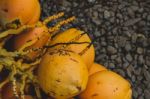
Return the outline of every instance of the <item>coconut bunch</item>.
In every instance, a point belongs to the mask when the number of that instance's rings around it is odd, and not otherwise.
[[[90,38],[85,32],[76,28],[69,28],[60,33],[61,25],[65,25],[75,20],[75,17],[73,16],[69,18],[58,22],[53,26],[49,27],[48,24],[64,15],[63,11],[54,15],[50,16],[43,20],[38,20],[40,19],[41,9],[40,4],[38,0],[0,0],[0,91],[2,99],[66,99],[127,99],[131,99],[132,92],[130,83],[122,77],[116,73],[107,69],[103,66],[94,62],[95,56],[95,52],[92,40]]]

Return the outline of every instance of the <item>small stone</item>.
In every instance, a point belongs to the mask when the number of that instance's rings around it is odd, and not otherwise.
[[[134,59],[132,58],[131,54],[128,53],[126,56],[126,60],[130,62]]]
[[[148,15],[147,18],[148,21],[150,21],[150,15]]]
[[[138,92],[137,91],[133,91],[133,97],[136,99],[137,99],[138,95]]]
[[[103,59],[107,58],[106,57],[106,55],[105,54],[101,54],[97,56],[96,59],[97,62],[102,60]]]
[[[139,55],[138,58],[138,62],[137,60],[138,64],[143,64],[145,60],[144,59],[143,55]]]
[[[144,51],[144,49],[140,47],[137,48],[137,53],[140,54],[142,54]]]
[[[94,0],[88,0],[89,3],[94,3],[96,1]]]
[[[135,70],[134,73],[137,77],[138,76],[141,74],[141,70],[143,69],[139,68]]]
[[[111,16],[109,11],[105,10],[104,13],[104,18],[106,19],[110,17]]]
[[[127,20],[124,24],[124,26],[130,26],[135,24],[141,20],[141,18],[134,18],[136,19],[131,19]]]
[[[137,39],[137,34],[135,33],[133,33],[131,39],[132,39],[132,43],[136,43]]]
[[[117,55],[111,55],[111,60],[113,60],[117,58]]]
[[[150,66],[150,57],[147,56],[146,59],[146,65]]]
[[[121,57],[117,57],[115,60],[118,64],[122,62]]]
[[[138,87],[137,86],[137,91],[140,96],[143,92],[142,88]]]
[[[144,95],[145,99],[149,99],[150,97],[150,92],[147,88],[145,91],[144,89]]]
[[[143,95],[141,95],[137,98],[140,99],[144,99]]]
[[[95,36],[97,37],[101,35],[100,32],[101,31],[96,30],[94,33]]]
[[[137,80],[140,81],[142,81],[143,77],[144,76],[139,75],[138,77],[137,75]]]
[[[107,46],[107,43],[104,41],[102,41],[101,44],[103,46]]]
[[[128,39],[122,36],[121,36],[119,37],[118,38],[118,44],[120,47],[124,47],[126,43],[127,40]]]
[[[132,74],[130,69],[127,69],[127,75],[130,77],[132,77]]]
[[[132,48],[130,43],[126,43],[125,48],[125,49],[128,53],[129,50],[130,52]]]
[[[133,75],[131,78],[132,82],[135,82],[136,81],[136,77]]]
[[[108,65],[110,69],[114,69],[115,68],[115,64],[110,62]]]
[[[117,53],[117,49],[112,46],[107,46],[107,50],[108,54],[113,54]]]
[[[63,6],[68,7],[66,6],[71,6],[71,3],[66,0],[63,0],[62,2]]]
[[[150,72],[148,72],[148,71],[144,69],[144,75],[147,81],[150,81]]]

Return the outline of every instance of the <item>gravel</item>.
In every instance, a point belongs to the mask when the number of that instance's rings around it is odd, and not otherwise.
[[[40,0],[42,7],[42,15],[41,20],[48,16],[63,11],[66,13],[65,16],[66,18],[73,15],[77,17],[77,20],[71,24],[62,27],[62,31],[63,30],[70,27],[76,27],[87,32],[93,41],[95,47],[96,53],[96,57],[95,61],[118,73],[127,79],[128,79],[132,86],[133,92],[132,99],[150,99],[150,1],[148,0]]]

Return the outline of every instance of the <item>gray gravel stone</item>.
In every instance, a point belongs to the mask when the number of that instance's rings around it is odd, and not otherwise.
[[[138,92],[137,91],[133,91],[133,97],[137,98],[138,96]]]
[[[105,19],[110,18],[111,15],[109,11],[105,10],[104,13],[104,17]]]
[[[112,46],[107,46],[107,50],[108,54],[113,54],[117,53],[117,49]]]
[[[150,92],[147,88],[145,91],[144,89],[144,95],[145,99],[149,99],[150,97]]]
[[[131,19],[125,22],[124,25],[125,26],[130,26],[135,24],[141,20],[141,18],[137,18],[135,19]]]
[[[115,64],[111,62],[108,64],[108,65],[110,69],[114,69],[115,68]]]
[[[130,43],[126,43],[125,48],[125,49],[127,52],[132,50],[131,44]]]
[[[121,57],[117,57],[115,60],[118,64],[122,63],[122,61]]]
[[[126,56],[126,61],[127,59],[130,63],[133,59],[133,58],[129,52]]]
[[[137,49],[137,53],[139,54],[143,54],[144,50],[143,48],[139,47]]]
[[[138,62],[137,60],[138,64],[144,64],[145,61],[143,55],[139,55],[138,58]]]
[[[148,21],[150,21],[150,15],[148,15],[147,18]]]

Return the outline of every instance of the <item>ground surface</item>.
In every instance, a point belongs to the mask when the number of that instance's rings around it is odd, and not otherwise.
[[[96,59],[95,61],[106,66],[108,68],[117,72],[130,81],[132,85],[133,91],[133,99],[150,99],[150,0],[41,0],[42,12],[42,19],[48,16],[58,12],[62,11],[66,12],[66,17],[73,15],[77,17],[77,21],[67,27],[77,27],[89,33],[90,37],[95,41],[94,44],[96,52]]]

